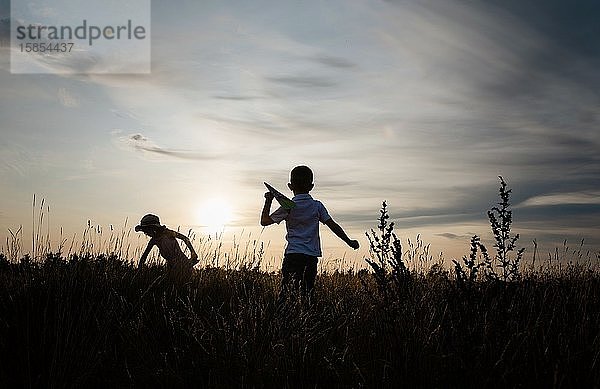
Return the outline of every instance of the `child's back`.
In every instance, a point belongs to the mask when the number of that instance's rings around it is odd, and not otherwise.
[[[168,264],[174,264],[180,262],[184,263],[190,261],[183,252],[177,240],[177,232],[172,230],[165,228],[151,239],[152,243],[158,247],[160,255],[166,260]]]
[[[292,198],[297,205],[290,210],[280,208],[270,215],[273,222],[278,223],[285,219],[287,232],[286,239],[288,244],[284,253],[299,253],[317,257],[322,256],[320,241],[319,226],[319,222],[326,223],[331,218],[323,204],[319,201],[312,198],[310,194],[298,194]]]

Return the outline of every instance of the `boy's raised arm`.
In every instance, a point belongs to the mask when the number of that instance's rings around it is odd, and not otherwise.
[[[186,245],[190,251],[190,256],[192,260],[197,260],[198,256],[191,242],[188,237],[178,232],[176,232],[176,237],[183,241]]]
[[[347,244],[352,248],[356,250],[357,249],[359,248],[359,241],[350,239],[340,225],[336,223],[333,219],[330,219],[323,223],[325,224],[329,227],[331,231]]]
[[[270,192],[266,192],[264,196],[265,198],[265,202],[262,210],[260,222],[261,226],[267,226],[275,223],[271,217],[270,216],[270,210],[274,197],[272,193]]]

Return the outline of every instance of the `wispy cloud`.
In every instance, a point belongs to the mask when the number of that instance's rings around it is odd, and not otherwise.
[[[27,167],[31,161],[29,153],[23,148],[13,144],[8,147],[4,146],[0,147],[0,173],[11,174],[15,174],[21,177],[26,177]]]
[[[353,62],[347,59],[340,57],[333,56],[324,54],[319,54],[311,57],[312,60],[318,63],[337,69],[348,69],[355,68],[357,65]]]
[[[538,196],[530,198],[515,206],[516,208],[525,207],[550,206],[582,204],[600,204],[600,191],[592,191],[588,192],[580,192],[558,193]]]
[[[336,86],[338,84],[334,80],[327,78],[323,77],[304,75],[306,76],[287,76],[271,77],[267,77],[267,80],[280,84],[292,87],[307,88],[327,88]]]
[[[240,101],[248,101],[260,99],[261,97],[257,96],[253,96],[235,95],[215,95],[214,98],[217,99],[223,100]]]
[[[453,240],[456,240],[463,241],[467,240],[472,236],[476,234],[458,234],[448,232],[444,233],[439,233],[434,236],[438,236]]]
[[[139,119],[134,113],[113,108],[109,110],[116,116],[124,119],[139,120]]]
[[[123,136],[118,138],[119,143],[125,148],[152,155],[156,155],[185,160],[194,160],[198,161],[203,160],[212,160],[220,156],[214,155],[210,155],[189,150],[170,149],[162,147],[140,133],[136,133]],[[118,134],[120,130],[113,130],[113,134]]]

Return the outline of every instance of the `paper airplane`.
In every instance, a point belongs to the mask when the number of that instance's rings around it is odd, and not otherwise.
[[[289,210],[295,207],[296,205],[293,201],[274,188],[270,185],[268,183],[264,182],[265,185],[269,191],[283,208],[287,210]]]

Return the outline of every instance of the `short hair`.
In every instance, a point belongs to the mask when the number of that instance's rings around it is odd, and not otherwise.
[[[313,179],[313,173],[311,169],[307,166],[301,165],[296,167],[292,169],[290,176],[290,182],[295,190],[302,191],[309,191],[312,189]]]

